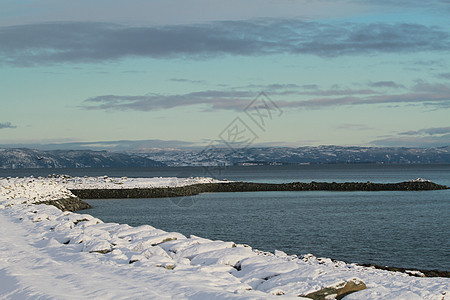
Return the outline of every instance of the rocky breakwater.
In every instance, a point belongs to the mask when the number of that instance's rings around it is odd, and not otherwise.
[[[52,205],[63,211],[69,211],[73,212],[86,209],[92,208],[92,206],[86,202],[77,197],[72,197],[68,198],[64,198],[55,200],[50,200],[38,202],[35,204],[43,204]]]
[[[0,178],[0,206],[9,207],[13,205],[20,204],[32,205],[39,204],[45,204],[52,205],[63,211],[74,211],[91,208],[91,206],[69,191],[64,185],[52,178],[45,178],[41,177],[35,178],[31,176],[22,178],[14,177]]]
[[[396,183],[346,182],[344,183],[314,182],[308,183],[298,182],[277,184],[267,183],[238,182],[218,183],[204,183],[178,187],[139,188],[105,189],[70,189],[73,194],[82,199],[109,199],[132,198],[154,198],[177,197],[197,195],[201,193],[234,192],[282,191],[418,191],[441,190],[450,189],[446,186],[437,184],[430,181],[422,180],[415,180]]]

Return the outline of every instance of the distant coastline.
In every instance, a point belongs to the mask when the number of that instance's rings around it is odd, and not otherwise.
[[[221,147],[193,149],[188,148],[172,149],[130,149],[126,151],[114,150],[116,151],[80,150],[67,149],[63,150],[43,150],[24,148],[3,148],[0,144],[0,169],[11,169],[44,168],[50,169],[61,168],[107,168],[130,167],[181,167],[185,166],[196,167],[262,166],[273,165],[355,164],[444,164],[450,163],[450,146],[427,148],[383,147],[347,147],[339,146],[289,147],[255,147],[231,149],[227,147]]]

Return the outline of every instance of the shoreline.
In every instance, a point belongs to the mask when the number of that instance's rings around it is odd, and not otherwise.
[[[208,183],[219,183],[211,179],[199,178],[183,179],[165,178],[137,179],[98,177],[70,178],[63,176],[55,178],[14,178],[0,179],[0,222],[4,231],[0,238],[0,255],[8,259],[0,260],[0,295],[57,298],[70,293],[80,299],[95,296],[150,298],[160,299],[162,295],[172,298],[202,298],[273,299],[275,295],[289,299],[301,297],[315,298],[329,295],[339,300],[354,291],[360,299],[388,299],[398,295],[426,299],[446,296],[448,292],[448,277],[427,278],[433,276],[413,269],[403,269],[404,273],[325,258],[318,258],[311,254],[301,256],[289,255],[282,251],[262,252],[247,245],[226,241],[205,239],[194,235],[186,236],[177,232],[169,232],[146,225],[134,227],[127,224],[107,223],[88,214],[68,212],[83,207],[82,200],[71,192],[72,187],[91,189],[99,188],[116,190],[121,187],[126,191],[158,188],[165,191],[184,186],[194,185],[231,191],[238,187],[245,190],[271,190],[272,185],[246,183],[238,182],[228,186]],[[407,190],[412,186],[423,189],[448,189],[424,180],[417,180],[403,185],[396,185]],[[310,183],[309,188],[319,189],[320,183]],[[149,296],[149,285],[152,289],[153,297]],[[336,187],[335,182],[326,186]],[[297,182],[296,188],[303,186]],[[392,186],[382,185],[392,190]],[[350,187],[348,183],[342,186]]]
[[[437,277],[450,278],[450,271],[433,270],[429,270],[414,268],[404,268],[388,266],[384,266],[373,264],[357,264],[364,267],[372,267],[376,269],[389,271],[392,272],[398,272],[408,274],[409,276],[420,277],[428,277],[426,278]]]
[[[434,278],[432,277],[450,278],[450,271],[446,271],[434,269],[432,270],[427,269],[411,268],[407,268],[391,266],[385,266],[374,264],[369,263],[363,264],[356,264],[358,263],[354,264],[363,267],[371,268],[393,272],[397,272],[406,274],[413,277],[419,277]],[[83,210],[93,208],[90,204],[81,199],[77,197],[72,197],[63,199],[44,201],[36,203],[36,205],[41,204],[51,205],[64,212],[65,211],[74,212],[76,213]],[[341,260],[334,259],[330,259],[337,263]],[[96,189],[92,189],[88,191],[93,191]]]
[[[105,189],[69,189],[75,195],[76,195],[79,201],[83,202],[82,206],[87,205],[86,209],[92,208],[89,204],[80,199],[110,199],[133,198],[163,198],[193,196],[203,193],[244,192],[279,191],[369,191],[420,191],[443,190],[450,188],[443,185],[439,185],[429,181],[405,181],[407,182],[393,183],[349,182],[341,183],[317,182],[305,183],[299,182],[276,184],[244,182],[212,183],[203,183],[177,187],[139,188]],[[450,271],[418,269],[419,268],[404,268],[389,266],[384,266],[373,264],[358,264],[364,267],[372,267],[376,269],[404,273],[410,276],[421,277],[439,277],[450,278]]]

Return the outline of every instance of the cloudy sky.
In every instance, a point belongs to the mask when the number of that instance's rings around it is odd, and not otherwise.
[[[204,146],[211,141],[238,142],[243,140],[255,145],[305,146],[309,145],[442,146],[450,143],[450,0],[425,1],[311,0],[174,0],[170,1],[136,0],[89,0],[69,1],[51,0],[31,1],[1,0],[0,8],[0,144],[37,143],[91,142],[125,140],[178,140]]]

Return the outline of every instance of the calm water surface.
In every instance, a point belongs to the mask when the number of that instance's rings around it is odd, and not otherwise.
[[[0,169],[0,177],[13,176],[46,176],[50,174],[66,174],[74,176],[101,176],[106,175],[110,176],[147,177],[159,177],[176,176],[180,177],[201,176],[210,176],[221,179],[261,182],[271,182],[275,183],[301,181],[334,181],[338,182],[353,181],[394,182],[403,181],[422,177],[441,184],[450,185],[450,164],[444,165],[373,165],[367,164],[355,165],[350,164],[346,165],[303,165],[281,166],[262,166],[207,168],[197,167],[166,167],[144,168],[89,168],[67,169],[24,169],[8,170]]]
[[[448,191],[434,191],[428,192],[271,192],[206,194],[190,197],[167,199],[150,199],[90,200],[94,208],[87,212],[107,222],[127,223],[134,226],[148,224],[169,231],[176,231],[188,235],[192,234],[205,237],[248,244],[260,250],[272,251],[276,249],[292,254],[301,254],[312,253],[317,256],[329,257],[350,262],[365,263],[373,263],[392,266],[450,270],[449,211]]]
[[[271,251],[278,249],[291,254],[302,254],[311,253],[317,256],[329,257],[350,262],[371,263],[401,267],[450,270],[450,190],[442,191],[407,192],[268,192],[203,194],[198,196],[166,199],[126,199],[88,200],[95,208],[85,211],[107,222],[127,223],[134,226],[146,224],[168,231],[178,231],[188,236],[192,234],[208,238],[248,244],[257,249]],[[15,174],[0,172],[0,176],[45,176],[49,173],[96,176],[103,175],[137,177],[170,176],[205,176],[206,171],[220,178],[255,182],[332,181],[340,182],[351,181],[396,182],[422,177],[441,184],[450,185],[450,165],[314,165],[308,166],[271,166],[233,167],[222,169],[180,168],[131,169],[15,170]]]

